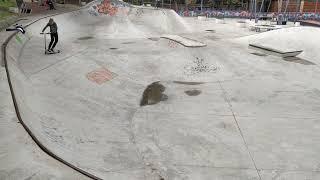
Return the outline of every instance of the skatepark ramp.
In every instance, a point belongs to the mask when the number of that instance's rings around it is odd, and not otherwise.
[[[207,45],[201,42],[196,41],[192,39],[187,38],[176,35],[164,35],[160,38],[163,38],[171,40],[181,44],[186,47],[203,47]]]
[[[272,172],[300,172],[312,174],[317,170],[319,161],[316,157],[320,148],[314,143],[319,137],[319,126],[315,126],[320,115],[319,84],[317,83],[320,78],[318,65],[310,66],[280,60],[275,56],[258,56],[248,52],[248,44],[252,43],[285,51],[288,49],[303,50],[296,58],[305,58],[319,64],[318,41],[319,30],[307,27],[288,28],[254,35],[248,29],[235,27],[236,20],[231,20],[224,24],[217,24],[209,20],[205,22],[189,18],[181,19],[174,11],[133,6],[119,1],[106,0],[93,2],[78,11],[52,16],[58,26],[59,42],[56,48],[60,53],[49,55],[44,54],[44,38],[40,33],[50,17],[40,19],[27,27],[25,34],[17,33],[12,35],[5,47],[6,69],[18,117],[40,147],[50,155],[71,167],[94,179],[121,180],[206,180],[231,178],[232,179],[266,179],[279,175]],[[207,45],[200,48],[191,48],[184,46],[197,44],[199,40]],[[184,20],[198,30],[191,34]],[[170,33],[169,39],[160,38]],[[186,37],[193,40],[180,39]]]
[[[319,42],[320,38],[318,35],[320,32],[320,28],[310,27],[290,27],[292,28],[287,28],[266,32],[237,39],[236,41],[249,45],[250,44],[255,44],[260,46],[265,47],[271,48],[275,50],[281,50],[277,54],[284,53],[280,56],[293,55],[291,54],[286,54],[285,52],[297,51],[292,53],[304,59],[307,59],[318,64],[320,59],[318,51],[318,47],[317,42]]]
[[[40,19],[30,24],[26,29],[27,34],[14,33],[4,47],[5,64],[16,110],[22,124],[42,149],[53,157],[80,172],[94,179],[125,179],[129,176],[133,179],[143,179],[146,174],[150,173],[149,177],[158,177],[160,173],[147,170],[136,144],[134,132],[137,127],[133,126],[132,119],[139,106],[141,95],[146,85],[155,79],[150,76],[155,68],[149,63],[150,67],[144,71],[141,70],[142,66],[137,63],[135,52],[130,52],[132,61],[127,63],[126,53],[122,52],[119,57],[110,51],[116,52],[120,41],[124,47],[136,42],[150,45],[153,50],[158,42],[152,42],[146,38],[151,37],[160,37],[162,33],[169,34],[188,32],[188,28],[183,21],[174,11],[170,10],[135,7],[119,1],[96,1],[77,11],[51,16],[58,25],[59,39],[58,47],[62,52],[55,55],[44,55],[43,37],[40,33],[50,17]],[[142,52],[146,51],[145,47],[140,44],[141,49],[137,49]],[[175,67],[166,68],[169,72]],[[130,70],[130,66],[137,68]]]
[[[258,51],[263,51],[263,52],[276,55],[282,57],[294,57],[300,54],[301,52],[302,54],[302,50],[292,50],[288,51],[280,50],[269,47],[264,46],[260,44],[249,44],[249,47],[255,49],[260,50]]]

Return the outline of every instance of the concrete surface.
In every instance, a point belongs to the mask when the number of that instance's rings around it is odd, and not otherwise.
[[[28,135],[17,119],[12,101],[6,74],[5,69],[0,66],[0,139],[0,179],[5,180],[26,179],[30,180],[37,179],[41,180],[64,179],[87,179],[87,178],[53,159],[43,152],[33,141]],[[1,41],[6,39],[11,34],[6,32],[0,32]],[[2,52],[0,52],[1,58],[2,56]]]
[[[21,115],[25,122],[43,144],[63,159],[103,179],[147,180],[166,179],[200,180],[225,179],[229,180],[248,179],[320,179],[319,140],[320,114],[319,54],[316,48],[320,29],[304,27],[289,28],[258,34],[247,29],[236,27],[236,19],[226,20],[226,24],[216,24],[214,20],[200,21],[194,18],[181,18],[172,11],[121,5],[118,14],[108,15],[94,14],[92,7],[101,2],[95,1],[80,11],[53,17],[58,24],[60,41],[57,48],[63,51],[55,55],[44,55],[43,38],[39,33],[49,19],[41,20],[27,28],[29,35],[12,39],[8,46],[8,60],[10,73]],[[249,50],[248,43],[265,40],[268,45],[275,47],[280,46],[303,49],[303,53],[296,59],[284,59]],[[176,34],[203,42],[208,46],[199,48],[187,48],[173,41],[159,38],[164,34]],[[157,99],[148,101],[144,106],[140,106],[142,97],[153,97]],[[158,90],[148,89],[153,82],[158,82]]]

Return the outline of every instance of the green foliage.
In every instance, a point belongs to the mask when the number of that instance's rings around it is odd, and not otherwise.
[[[3,9],[9,9],[9,7],[16,7],[16,1],[12,0],[0,0],[0,8]]]
[[[12,15],[12,13],[5,11],[0,11],[0,20],[5,19],[7,17]]]

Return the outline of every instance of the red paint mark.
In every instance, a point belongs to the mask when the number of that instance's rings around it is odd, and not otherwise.
[[[175,41],[169,40],[168,45],[170,48],[177,48],[178,45]]]
[[[111,2],[109,1],[111,0],[105,0],[99,5],[97,5],[98,12],[101,13],[110,14],[108,15],[113,16],[117,13],[118,9],[117,7],[112,6]]]
[[[116,74],[112,72],[105,68],[100,68],[88,73],[86,76],[89,80],[98,84],[102,84],[112,79],[116,76]]]

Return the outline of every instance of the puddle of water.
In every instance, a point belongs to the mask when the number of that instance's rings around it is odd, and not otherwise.
[[[162,93],[165,91],[165,86],[163,85],[159,82],[155,82],[151,84],[147,86],[148,87],[144,90],[142,98],[139,106],[152,105],[159,103],[161,101],[166,101],[168,98],[168,96]]]
[[[194,89],[196,90],[188,90],[184,92],[189,96],[198,96],[198,95],[202,93],[200,92],[202,91],[198,90]]]
[[[297,57],[284,57],[283,60],[290,62],[292,62],[305,65],[316,65],[316,64],[310,61]]]
[[[78,40],[86,40],[93,39],[93,37],[91,36],[86,36],[78,38]]]
[[[179,81],[173,81],[173,83],[180,84],[191,85],[195,85],[204,84],[204,82],[193,82]]]

